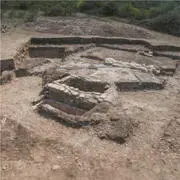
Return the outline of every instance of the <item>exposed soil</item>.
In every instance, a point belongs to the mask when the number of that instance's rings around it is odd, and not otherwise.
[[[172,120],[167,124],[166,128],[165,126],[164,132],[162,136],[160,146],[159,148],[164,148],[164,151],[170,151],[178,153],[180,153],[179,150],[180,152],[180,144],[179,140],[180,134],[180,125],[179,118],[174,117],[176,118]]]
[[[37,101],[42,90],[42,85],[68,75],[64,69],[58,71],[53,67],[48,71],[41,71],[42,78],[38,76],[30,76],[17,78],[13,77],[11,81],[4,85],[0,86],[1,122],[1,172],[3,180],[44,180],[73,179],[92,180],[96,179],[131,180],[145,179],[150,180],[177,180],[180,175],[180,148],[179,144],[180,138],[179,130],[180,114],[180,70],[178,67],[174,76],[166,76],[167,83],[164,89],[160,90],[122,92],[118,92],[118,97],[111,108],[108,109],[103,105],[91,110],[95,112],[93,117],[87,114],[87,118],[99,119],[103,113],[109,112],[109,119],[105,125],[101,127],[101,123],[94,129],[90,127],[76,128],[69,127],[54,120],[50,117],[46,116],[42,116],[33,109],[32,102]],[[5,33],[2,38],[2,55],[5,57],[15,55],[17,49],[33,35],[44,36],[54,36],[50,33],[81,35],[98,35],[134,37],[149,38],[156,43],[161,39],[164,44],[168,39],[170,44],[176,44],[179,40],[175,37],[158,33],[140,28],[131,25],[127,25],[113,21],[107,20],[108,22],[92,18],[75,18],[56,19],[54,18],[40,18],[34,23],[22,25],[29,28],[29,32],[18,27],[14,32]],[[81,57],[82,54],[77,52],[73,62],[71,61],[72,55],[67,56],[67,65],[76,66],[78,61],[86,65],[91,58],[87,58]],[[89,55],[98,56],[113,56],[117,58],[116,50],[112,51],[100,48],[96,51],[94,51]],[[39,68],[45,61],[45,65],[52,64],[44,60],[34,60],[32,63],[28,60],[20,64],[30,68]],[[124,59],[133,57],[132,53],[123,52]],[[71,72],[77,72],[77,74],[84,74],[83,70],[78,70],[74,68]],[[100,60],[95,60],[92,65],[100,63]],[[149,61],[151,58],[144,56],[145,60]],[[128,137],[126,141],[121,137]],[[51,76],[52,72],[56,75]],[[89,48],[87,52],[92,51]],[[143,56],[140,62],[143,62]],[[93,68],[88,71],[94,71]],[[101,128],[105,128],[106,132]],[[38,31],[42,33],[34,32]]]
[[[141,28],[134,26],[134,27],[130,29],[130,25],[126,24],[121,24],[117,23],[114,21],[100,20],[95,18],[81,17],[65,17],[57,19],[58,18],[49,18],[48,21],[42,17],[36,20],[36,22],[26,24],[25,28],[34,28],[36,31],[44,33],[51,33],[69,35],[84,35],[115,36],[133,37],[140,38],[152,38],[152,34],[150,32],[146,31],[142,28]]]

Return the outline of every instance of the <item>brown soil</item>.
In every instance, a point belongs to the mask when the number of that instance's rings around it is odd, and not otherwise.
[[[180,125],[179,118],[178,120],[175,116],[175,119],[171,120],[167,125],[164,130],[163,134],[161,138],[161,142],[159,148],[164,148],[164,151],[170,151],[178,153],[180,153],[180,144],[179,140],[180,134]]]
[[[111,122],[106,124],[107,130],[112,127],[116,127],[113,131],[109,131],[105,134],[101,134],[101,125],[96,129],[99,134],[97,134],[90,128],[81,128],[77,129],[65,126],[49,117],[43,117],[33,110],[32,102],[37,100],[42,89],[42,78],[34,76],[15,78],[7,84],[0,86],[1,122],[1,174],[3,180],[45,180],[56,180],[60,179],[64,180],[73,179],[91,180],[95,179],[132,180],[144,179],[151,180],[177,180],[180,175],[179,132],[180,110],[180,72],[178,68],[176,74],[168,79],[165,89],[157,91],[120,92],[114,107],[109,110],[111,116]],[[26,31],[18,28],[13,32],[5,34],[2,38],[2,55],[5,57],[14,55],[17,49],[32,35],[42,35],[41,33]],[[137,27],[135,26],[133,31],[125,29],[122,35],[127,34],[127,36],[134,37],[138,34],[143,38],[150,38],[157,43],[153,38],[162,39],[163,44],[167,40],[172,44],[176,44],[179,40],[175,37],[153,32],[144,29],[143,33],[136,31]],[[51,27],[56,34],[57,30],[54,22],[55,18],[46,20],[39,19],[34,26],[32,23],[29,27],[42,32]],[[89,34],[87,26],[89,27],[88,21],[85,21],[77,19],[74,23],[74,18],[64,19],[64,26],[73,25],[72,35],[82,31],[81,26],[75,26],[75,23],[85,24],[84,34]],[[116,22],[112,22],[113,29],[102,34],[102,21],[89,18],[90,24],[99,23],[101,28],[92,28],[92,34],[98,35],[108,35],[112,33],[115,36],[121,33],[113,33],[118,29],[113,23],[119,24]],[[114,138],[115,141],[120,132],[122,136],[126,136],[130,133],[131,135],[125,143],[121,144],[108,140]],[[44,83],[54,80],[47,72],[44,75]],[[62,24],[62,19],[57,19],[58,29]],[[55,79],[63,74],[63,72],[57,73]],[[118,133],[117,127],[125,129]],[[118,23],[125,28],[132,25],[127,26],[122,23]],[[60,29],[65,33],[68,29]],[[48,30],[47,36],[53,31]],[[99,136],[106,139],[98,139]],[[41,26],[40,30],[36,27]],[[96,110],[98,114],[100,110]],[[121,142],[120,138],[117,142]],[[110,136],[105,136],[110,133]],[[129,132],[127,134],[127,127]]]
[[[36,22],[32,23],[27,23],[24,28],[32,28],[39,32],[46,33],[51,33],[69,35],[84,35],[115,36],[133,37],[140,38],[151,38],[152,36],[151,32],[146,31],[142,28],[136,27],[135,25],[134,27],[130,29],[131,26],[127,24],[116,23],[115,21],[106,20],[93,18],[83,17],[73,17],[53,18],[49,18],[48,20],[41,17],[36,20]]]

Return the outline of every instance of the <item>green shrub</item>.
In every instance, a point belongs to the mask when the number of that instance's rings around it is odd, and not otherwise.
[[[66,1],[68,2],[64,1],[56,1],[49,3],[49,2],[42,7],[40,7],[46,16],[63,16],[70,15],[74,12],[76,11],[76,5],[75,1]]]
[[[85,0],[77,0],[77,5],[76,3],[77,8],[81,10],[81,9],[84,5],[86,2]]]
[[[154,18],[160,15],[168,13],[168,12],[173,10],[174,9],[178,6],[179,6],[180,3],[176,1],[171,1],[167,2],[162,2],[158,5],[160,6],[154,6],[149,8],[149,16],[150,18]]]
[[[22,1],[17,3],[17,7],[18,9],[27,10],[29,7],[29,3],[25,1]]]
[[[178,7],[173,10],[166,13],[167,14],[162,14],[155,18],[147,20],[144,24],[146,24],[148,27],[153,29],[159,31],[175,35],[180,36],[180,16],[179,11],[180,13],[180,7]]]
[[[30,12],[31,13],[27,13],[25,16],[24,22],[31,22],[35,21],[36,15],[36,13],[34,12]]]
[[[67,0],[49,1],[17,0],[12,1],[2,0],[1,5],[2,10],[1,13],[2,18],[24,18],[25,22],[30,22],[34,21],[37,13],[40,12],[44,15],[49,16],[64,16],[71,15],[75,12],[81,12],[95,15],[112,16],[117,16],[121,18],[127,18],[133,20],[135,23],[143,25],[152,29],[172,34],[176,35],[180,35],[180,29],[179,31],[180,25],[180,1],[173,0],[164,2],[165,1],[152,1],[148,0],[138,1],[134,0],[122,1],[117,0],[117,1],[113,0],[101,1],[102,0],[97,1],[89,0],[70,0],[72,1]]]
[[[111,1],[109,2],[105,2],[105,3],[101,9],[101,13],[106,16],[112,16],[117,15],[118,11],[118,7],[116,3],[117,2]]]
[[[126,3],[123,7],[119,9],[118,14],[118,16],[126,18],[137,19],[142,19],[144,14],[140,11],[141,10],[137,8],[132,5],[132,3],[128,2],[130,3]]]
[[[8,13],[8,18],[13,18],[15,14],[14,10],[10,10]]]
[[[62,8],[60,7],[52,7],[48,9],[47,9],[44,14],[44,15],[49,16],[59,16],[64,14],[64,12]]]
[[[105,2],[96,1],[82,0],[77,0],[76,6],[79,11],[82,12],[93,12],[97,11],[99,15],[101,13],[99,12]]]
[[[16,18],[20,18],[24,17],[26,12],[21,10],[17,11],[16,12]]]
[[[129,16],[132,17],[137,18],[137,19],[141,17],[141,12],[138,8],[132,7],[134,6],[130,3],[128,3],[125,8],[128,13]]]

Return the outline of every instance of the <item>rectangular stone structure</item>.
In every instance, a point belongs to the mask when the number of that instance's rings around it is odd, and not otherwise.
[[[117,87],[118,90],[121,91],[125,91],[136,90],[141,89],[140,84],[140,82],[138,78],[136,78],[136,77],[130,70],[126,69],[122,70],[123,69],[119,70],[118,75],[119,73],[119,76],[116,82],[115,83]]]
[[[62,103],[67,104],[69,106],[77,107],[77,108],[85,110],[89,110],[93,108],[97,103],[95,100],[94,102],[90,96],[87,100],[86,95],[87,97],[89,93],[81,92],[81,94],[78,94],[78,92],[73,90],[75,89],[71,87],[64,84],[58,84],[50,83],[47,85],[48,91],[48,99],[50,99],[61,102]]]
[[[163,83],[158,79],[152,75],[150,75],[150,74],[137,71],[134,71],[134,72],[136,76],[140,81],[140,82],[142,89],[162,89],[163,87]]]

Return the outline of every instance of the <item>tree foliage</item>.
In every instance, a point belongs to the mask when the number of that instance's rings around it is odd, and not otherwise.
[[[81,12],[93,15],[110,16],[115,16],[121,18],[126,18],[131,20],[137,23],[147,26],[152,29],[160,31],[165,32],[179,36],[180,20],[180,1],[170,0],[172,1],[153,1],[149,0],[139,1],[134,0],[124,1],[107,0],[105,1],[83,0],[75,0],[69,1],[65,0],[53,1],[37,1],[29,0],[31,1],[26,0],[22,1],[23,0],[13,0],[15,1],[2,0],[1,3],[2,12],[8,10],[12,10],[29,11],[34,15],[39,11],[43,12],[44,15],[49,16],[64,16],[71,15],[76,12]],[[31,20],[34,18],[30,18]]]

